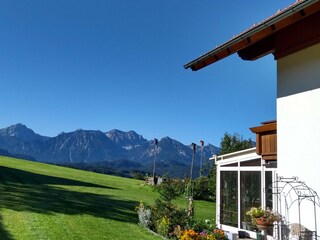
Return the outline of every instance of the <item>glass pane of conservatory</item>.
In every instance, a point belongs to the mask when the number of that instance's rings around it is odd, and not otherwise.
[[[273,199],[272,188],[272,172],[270,171],[266,171],[265,174],[265,191],[266,197],[265,195],[266,199],[266,207],[269,207],[271,210],[273,207],[273,201],[272,197]]]
[[[252,159],[247,161],[241,162],[240,161],[240,166],[261,166],[261,160],[260,158],[258,159],[252,160]]]
[[[250,220],[246,214],[247,211],[252,207],[257,207],[261,206],[261,172],[257,171],[242,171],[240,174],[240,195],[241,193],[240,200],[240,205],[241,203],[240,210],[241,224],[242,224],[241,228],[245,229],[250,230]]]
[[[235,171],[222,171],[221,173],[220,196],[220,222],[223,224],[237,227],[238,225],[238,209],[237,211],[238,205],[237,203],[238,199],[238,188],[237,184],[238,173]]]

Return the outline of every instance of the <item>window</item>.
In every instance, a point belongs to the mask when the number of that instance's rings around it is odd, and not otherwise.
[[[269,207],[271,210],[273,207],[273,195],[272,188],[273,176],[272,171],[266,171],[265,174],[265,191],[266,207]]]
[[[261,172],[255,171],[241,171],[240,174],[240,215],[242,227],[243,229],[243,222],[249,222],[249,220],[246,214],[247,211],[252,207],[257,207],[261,206]]]
[[[217,224],[222,225],[222,229],[229,231],[237,231],[237,229],[242,229],[249,230],[253,237],[254,235],[253,230],[255,230],[247,216],[246,213],[251,207],[265,206],[273,209],[273,196],[271,187],[276,170],[276,162],[273,162],[262,160],[260,156],[256,154],[256,150],[255,148],[222,156],[216,161],[217,169]],[[272,233],[267,234],[272,235]]]
[[[222,171],[220,177],[221,175],[220,186],[220,192],[221,206],[220,210],[221,222],[223,224],[237,227],[238,223],[238,183],[237,185],[238,173],[235,171]]]
[[[252,160],[240,162],[240,166],[261,166],[261,159],[254,159],[256,160]]]

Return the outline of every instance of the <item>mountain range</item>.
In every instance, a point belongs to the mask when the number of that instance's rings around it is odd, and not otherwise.
[[[134,131],[125,132],[120,130],[114,129],[108,132],[104,132],[97,130],[85,130],[79,129],[75,131],[67,133],[63,132],[54,137],[42,136],[20,123],[1,129],[0,130],[0,155],[3,155],[25,159],[42,162],[62,165],[81,168],[103,172],[130,176],[134,172],[152,173],[154,160],[156,159],[156,173],[160,175],[166,173],[172,176],[179,177],[185,177],[190,175],[190,169],[193,153],[191,146],[184,145],[180,142],[169,137],[165,137],[158,141],[157,147],[154,140],[148,140]],[[204,167],[212,164],[207,160],[213,155],[218,154],[220,149],[210,144],[203,146],[202,158]],[[198,174],[201,156],[201,149],[198,145],[196,149],[194,169],[194,177]]]

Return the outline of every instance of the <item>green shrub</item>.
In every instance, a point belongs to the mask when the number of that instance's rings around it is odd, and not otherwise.
[[[165,202],[171,203],[171,201],[181,196],[185,191],[185,182],[180,179],[173,179],[169,178],[160,184],[154,186],[154,190],[160,194],[160,199],[164,201]]]
[[[185,209],[180,209],[172,203],[172,199],[173,200],[179,197],[183,194],[185,190],[185,186],[183,181],[179,179],[169,179],[160,184],[154,187],[154,190],[160,194],[159,198],[155,200],[155,204],[151,208],[150,228],[163,236],[168,236],[169,233],[173,232],[175,226],[180,225],[185,226],[188,220],[187,213]]]
[[[186,225],[188,221],[187,213],[185,209],[181,209],[174,205],[160,200],[161,199],[157,199],[151,209],[150,228],[155,231],[157,231],[160,223],[163,219],[165,217],[168,221],[169,222],[168,226],[168,232],[172,232],[173,231],[175,226],[179,225],[186,226]]]
[[[207,220],[197,220],[194,219],[190,220],[187,227],[188,229],[192,229],[197,232],[201,232],[205,230],[205,231],[210,232],[214,231],[215,228],[216,230],[216,225],[211,222],[213,221]]]
[[[215,198],[215,183],[211,178],[207,176],[203,176],[198,178],[193,181],[193,198],[197,200],[214,200]]]
[[[170,228],[170,221],[168,217],[169,216],[165,216],[163,217],[157,222],[156,227],[157,233],[163,236],[168,236]]]

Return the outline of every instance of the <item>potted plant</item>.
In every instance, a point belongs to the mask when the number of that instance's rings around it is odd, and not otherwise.
[[[273,225],[273,224],[276,220],[277,222],[281,220],[281,215],[274,211],[269,208],[264,209],[260,206],[261,207],[253,207],[245,214],[251,217],[252,223],[258,227],[261,226],[268,226]]]

